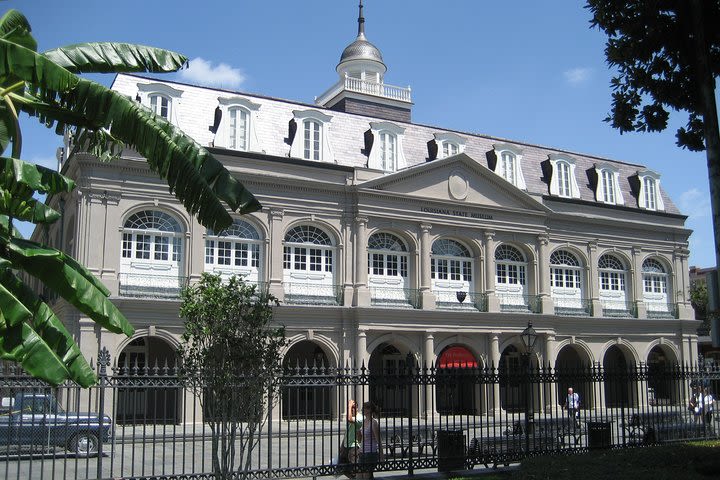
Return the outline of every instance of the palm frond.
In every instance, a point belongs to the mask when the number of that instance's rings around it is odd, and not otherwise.
[[[44,56],[59,65],[74,73],[109,73],[132,72],[148,72],[157,73],[177,71],[187,64],[187,57],[165,49],[125,43],[113,43],[97,42],[77,44],[61,47],[44,52]]]

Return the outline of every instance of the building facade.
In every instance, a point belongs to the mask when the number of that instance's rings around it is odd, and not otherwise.
[[[697,326],[689,300],[688,231],[683,216],[660,186],[661,175],[642,166],[557,149],[412,123],[412,90],[386,84],[382,53],[366,39],[361,9],[357,38],[342,52],[336,83],[310,104],[123,74],[117,76],[112,87],[168,119],[212,152],[262,202],[263,210],[240,218],[225,232],[208,231],[186,212],[138,155],[126,150],[119,160],[104,164],[87,153],[62,154],[60,169],[77,181],[76,191],[48,199],[63,215],[62,223],[34,233],[34,238],[64,248],[97,275],[112,292],[112,299],[137,329],[134,338],[108,333],[60,300],[53,306],[74,334],[85,356],[94,357],[105,346],[119,365],[153,366],[173,361],[183,326],[178,314],[180,288],[206,272],[243,275],[280,298],[275,320],[286,326],[289,343],[283,361],[288,365],[364,366],[372,372],[392,371],[410,358],[420,365],[518,368],[522,347],[518,334],[531,322],[542,337],[532,357],[533,364],[562,368],[567,366],[690,363],[697,359]],[[427,409],[449,408],[474,413],[512,407],[518,396],[508,392],[489,401],[478,398],[465,405],[464,395],[455,395],[457,405],[436,405]],[[310,398],[301,406],[284,405],[281,414],[291,416],[293,408],[317,415],[334,414],[332,403]],[[377,387],[370,394],[392,412],[391,395]],[[609,405],[622,393],[606,389],[600,398]],[[557,404],[556,392],[548,392],[543,404]],[[175,408],[165,407],[169,419],[178,420]]]

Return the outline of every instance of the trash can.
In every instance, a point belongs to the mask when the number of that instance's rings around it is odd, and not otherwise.
[[[437,430],[437,437],[438,472],[447,472],[453,470],[465,470],[465,437],[461,428],[457,430]]]
[[[605,448],[611,448],[611,421],[593,421],[591,422],[587,422],[588,447],[592,449]]]

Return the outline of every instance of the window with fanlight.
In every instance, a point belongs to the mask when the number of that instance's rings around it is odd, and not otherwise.
[[[584,309],[583,296],[583,271],[582,266],[576,255],[568,250],[560,249],[552,253],[550,259],[551,291],[551,295],[555,304],[557,313],[558,308],[579,309]]]
[[[612,254],[605,254],[599,257],[598,264],[599,299],[602,304],[604,309],[611,310],[627,310],[626,280],[627,274],[627,270],[623,262],[616,256]]]
[[[433,242],[431,253],[431,273],[432,289],[436,296],[436,301],[440,304],[458,304],[458,292],[471,293],[475,291],[473,279],[474,262],[469,249],[461,243],[453,239],[443,238]],[[466,303],[471,306],[471,301]]]
[[[647,258],[642,265],[643,291],[643,301],[649,314],[670,311],[669,305],[670,299],[668,296],[669,286],[669,276],[668,271],[662,262],[656,258]]]
[[[222,232],[217,233],[211,230],[208,231],[205,243],[205,270],[227,276],[232,275],[241,275],[247,281],[257,283],[260,279],[261,255],[262,242],[256,228],[246,221],[236,219],[229,228]]]

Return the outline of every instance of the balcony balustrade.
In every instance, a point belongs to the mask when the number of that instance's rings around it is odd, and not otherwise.
[[[500,312],[529,313],[540,313],[541,307],[540,297],[537,295],[526,295],[506,293],[496,293],[500,307]]]
[[[439,290],[434,290],[433,292],[436,298],[436,308],[443,310],[453,310],[476,311],[487,312],[487,293],[472,292]]]
[[[561,316],[592,316],[592,300],[585,298],[559,298],[553,297],[555,314]]]
[[[376,306],[390,308],[420,308],[419,294],[419,290],[415,289],[384,287],[377,287],[373,286],[369,287],[372,306]]]
[[[123,297],[165,299],[179,299],[180,291],[188,284],[188,278],[183,276],[167,276],[128,273],[121,273],[118,275],[119,283],[118,295]]]
[[[677,303],[651,302],[646,301],[645,305],[647,318],[652,319],[673,319],[677,318]]]
[[[342,91],[346,91],[371,95],[387,99],[410,103],[412,102],[411,91],[410,87],[403,87],[390,85],[347,76],[340,80],[317,98],[316,102],[322,104],[336,96]]]
[[[301,283],[296,282],[288,283],[290,282],[283,283],[284,289],[284,304],[289,305],[322,305],[337,306],[342,305],[342,285]]]
[[[637,311],[635,302],[619,301],[610,301],[601,299],[600,301],[602,305],[602,314],[604,317],[617,318],[635,318],[637,315]]]

